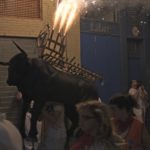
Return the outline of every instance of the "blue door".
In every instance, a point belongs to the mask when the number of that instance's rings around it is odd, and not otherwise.
[[[90,70],[99,74],[103,74],[105,80],[104,81],[104,86],[100,86],[100,84],[98,81],[97,86],[99,91],[100,97],[101,97],[103,101],[107,102],[110,97],[113,94],[117,92],[120,92],[121,82],[121,68],[120,51],[120,47],[119,36],[107,36],[98,34],[86,33],[81,33],[81,61],[82,65],[87,67]]]

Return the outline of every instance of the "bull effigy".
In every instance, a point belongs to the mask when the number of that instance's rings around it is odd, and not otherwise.
[[[78,120],[74,105],[80,101],[91,99],[98,99],[99,95],[94,83],[97,79],[102,80],[103,78],[102,76],[92,72],[82,67],[75,62],[75,57],[69,58],[65,57],[64,54],[66,45],[65,40],[66,34],[60,32],[56,33],[54,29],[49,27],[49,25],[46,25],[37,38],[38,46],[39,58],[29,58],[27,54],[18,44],[14,42],[20,53],[14,56],[7,62],[0,62],[0,64],[8,66],[8,78],[7,83],[11,86],[16,86],[23,96],[24,101],[23,102],[22,127],[21,132],[24,137],[25,135],[24,126],[25,116],[31,101],[34,100],[34,105],[32,110],[31,127],[30,131],[28,136],[33,139],[36,139],[37,131],[36,126],[37,120],[38,120],[44,106],[47,102],[52,101],[62,103],[64,104],[66,116],[71,119],[72,123],[72,129],[77,126]]]
[[[14,43],[20,51],[20,53],[11,58],[9,62],[1,62],[0,65],[8,65],[8,78],[7,83],[11,86],[16,86],[22,93],[24,101],[23,108],[22,124],[22,128],[21,132],[24,137],[24,118],[31,100],[35,101],[32,113],[31,125],[31,129],[29,133],[29,137],[36,139],[36,133],[37,135],[36,127],[36,123],[41,113],[42,108],[47,101],[53,101],[63,103],[65,106],[66,112],[69,118],[72,119],[73,125],[77,125],[77,119],[74,114],[75,113],[74,104],[80,101],[90,99],[98,99],[99,95],[97,90],[92,82],[87,82],[87,79],[81,76],[84,73],[77,75],[79,74],[72,74],[68,72],[65,72],[59,69],[58,68],[58,64],[55,68],[56,63],[52,64],[45,60],[40,58],[28,58],[26,52],[21,48],[14,42]],[[69,64],[68,61],[65,62]]]

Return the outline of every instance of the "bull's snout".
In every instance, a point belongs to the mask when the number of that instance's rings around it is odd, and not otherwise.
[[[7,80],[7,83],[10,87],[12,84],[10,80]]]
[[[7,84],[10,85],[10,81],[8,80],[7,79]]]

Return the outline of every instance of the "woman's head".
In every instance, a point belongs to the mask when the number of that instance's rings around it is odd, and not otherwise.
[[[112,97],[111,96],[109,103],[110,107],[111,105],[113,115],[119,119],[126,119],[126,117],[128,117],[132,115],[133,115],[133,107],[137,106],[136,105],[135,101],[134,100],[131,96],[127,95],[116,95]]]
[[[110,117],[107,106],[106,105],[99,102],[95,100],[96,101],[90,101],[82,103],[80,103],[76,105],[78,113],[79,113],[79,125],[81,129],[85,132],[94,135],[92,136],[109,137],[112,135],[112,127]]]
[[[137,89],[139,85],[139,81],[135,80],[131,80],[130,85],[131,88],[133,88]]]

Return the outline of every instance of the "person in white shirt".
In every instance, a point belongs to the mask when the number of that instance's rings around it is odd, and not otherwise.
[[[135,114],[140,121],[144,121],[146,108],[148,104],[148,94],[143,85],[141,84],[136,80],[132,80],[131,82],[131,86],[129,90],[128,94],[133,97],[137,104],[137,105],[133,110]]]
[[[65,119],[64,121],[65,116],[64,111],[64,105],[60,103],[52,102],[48,102],[43,109],[42,115],[41,118],[43,118],[43,122],[41,134],[41,142],[38,148],[38,150],[65,150],[65,147],[67,136],[65,124]]]

